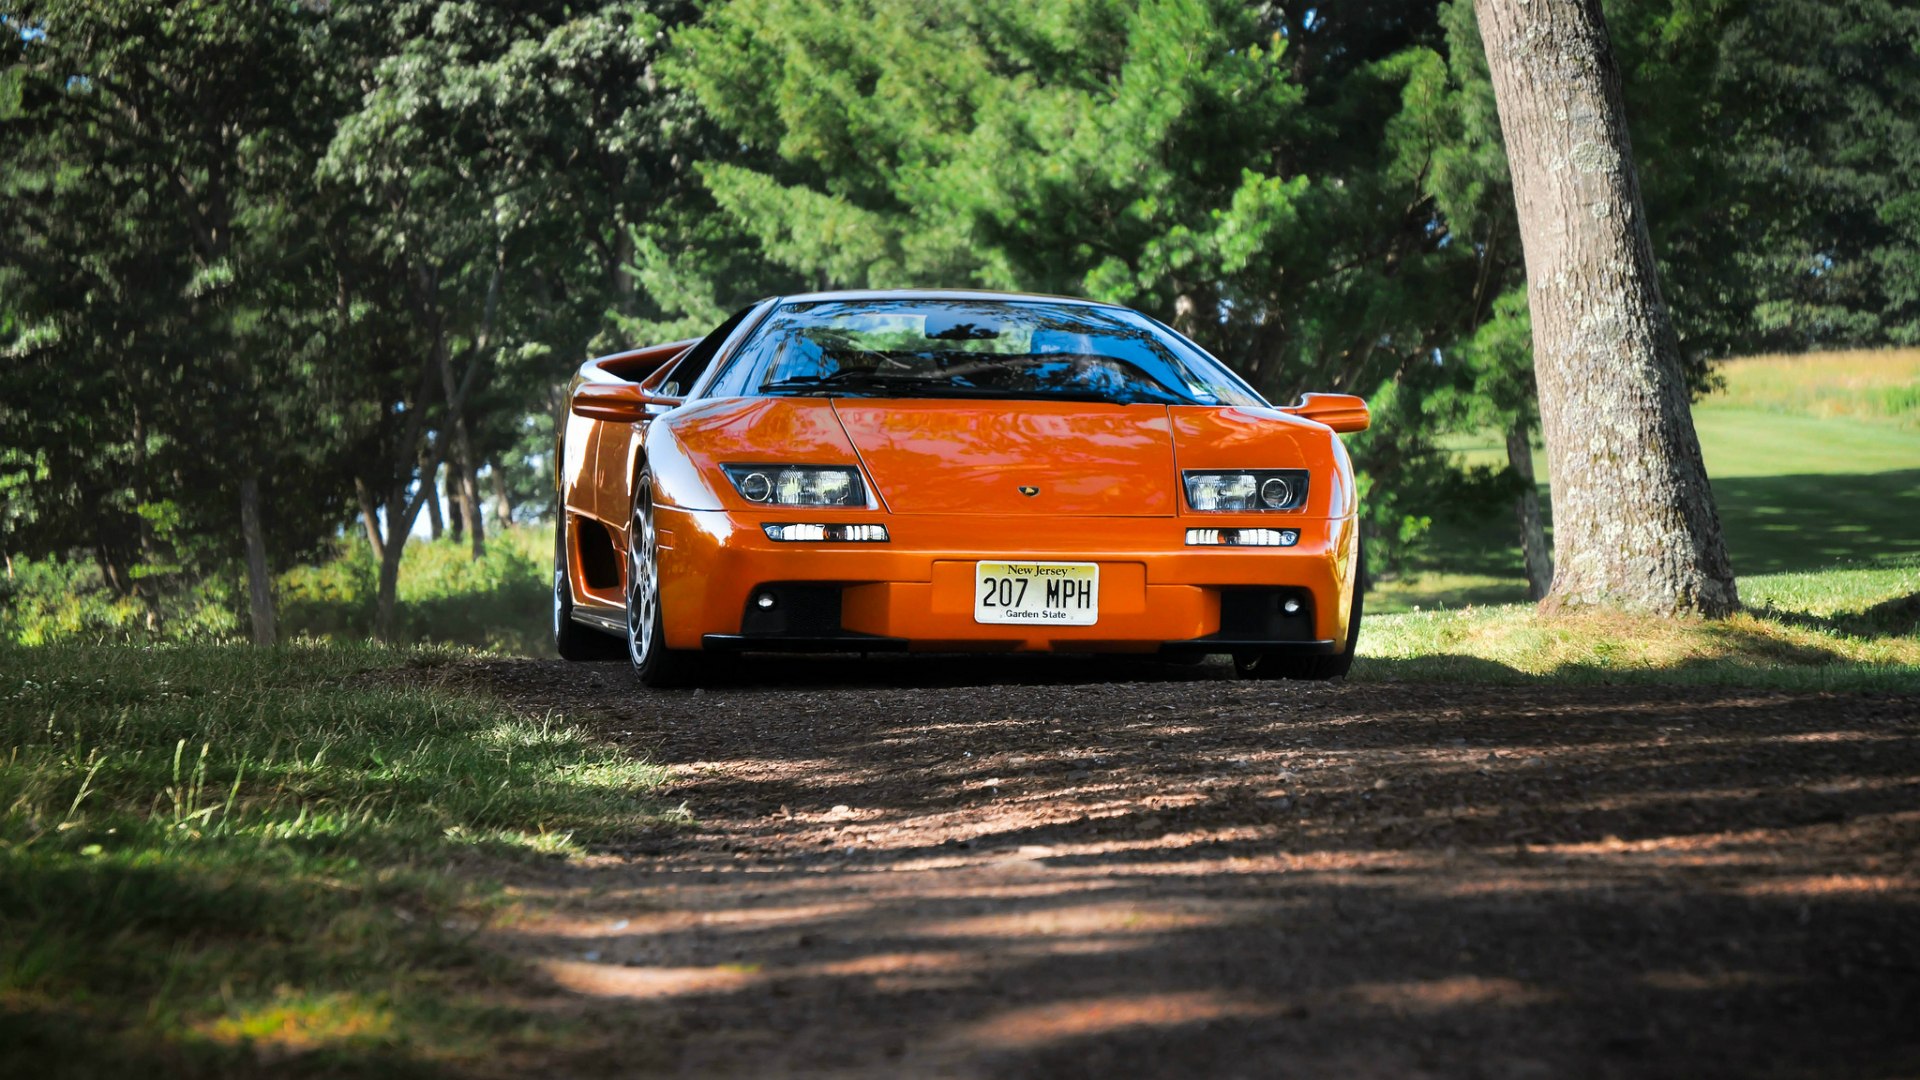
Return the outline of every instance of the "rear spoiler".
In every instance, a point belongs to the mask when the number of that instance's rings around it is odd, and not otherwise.
[[[618,382],[641,383],[701,340],[696,338],[620,352],[591,359],[581,365],[577,373],[580,379],[590,382]]]

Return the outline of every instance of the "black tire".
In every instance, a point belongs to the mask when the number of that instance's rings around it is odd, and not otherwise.
[[[1329,680],[1347,677],[1353,663],[1363,612],[1366,577],[1363,549],[1358,557],[1344,650],[1339,654],[1304,655],[1276,650],[1233,654],[1236,672],[1241,678],[1250,679]]]
[[[629,535],[627,573],[627,653],[639,682],[651,688],[673,688],[697,684],[705,672],[705,656],[697,651],[670,649],[664,644],[664,620],[658,576],[658,549],[652,520],[651,475],[643,471],[639,481]]]
[[[558,517],[555,528],[555,551],[552,604],[552,636],[555,650],[562,659],[575,662],[615,660],[623,654],[620,639],[572,621],[573,606],[566,533],[566,515],[563,511]]]

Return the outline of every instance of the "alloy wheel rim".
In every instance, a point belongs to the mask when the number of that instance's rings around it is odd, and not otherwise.
[[[554,585],[552,601],[552,610],[553,630],[557,641],[564,628],[564,591],[567,587],[564,572],[556,568],[554,575]]]
[[[631,658],[636,665],[643,664],[651,653],[654,613],[658,602],[656,553],[650,515],[644,509],[636,513],[628,555],[628,635]]]

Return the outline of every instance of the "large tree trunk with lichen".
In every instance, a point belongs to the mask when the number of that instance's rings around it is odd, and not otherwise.
[[[1652,613],[1726,614],[1739,604],[1693,422],[1674,330],[1662,298],[1624,120],[1619,82],[1598,0],[1475,0],[1512,176],[1527,272],[1540,412],[1553,486],[1555,578],[1544,607],[1599,605]]]

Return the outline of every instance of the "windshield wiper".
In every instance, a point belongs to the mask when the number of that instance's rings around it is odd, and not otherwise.
[[[1164,403],[1147,396],[1123,395],[1100,391],[1065,388],[979,386],[954,381],[950,376],[913,373],[889,374],[869,369],[842,369],[826,375],[784,378],[763,384],[760,389],[762,393],[797,392],[808,395],[831,396],[896,390],[927,397],[1020,400],[1051,400],[1117,404]]]
[[[916,374],[891,375],[868,369],[842,369],[823,376],[805,376],[780,379],[762,385],[761,391],[796,390],[830,388],[876,388],[895,387],[964,389],[946,378]]]

